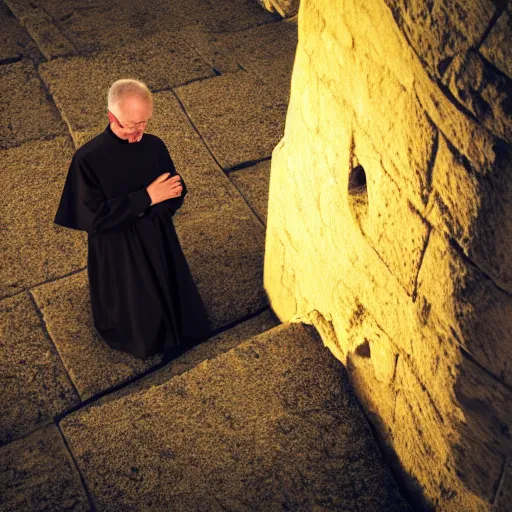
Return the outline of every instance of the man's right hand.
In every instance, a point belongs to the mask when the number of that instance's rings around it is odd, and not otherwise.
[[[170,173],[164,173],[154,180],[146,189],[151,199],[151,205],[153,205],[163,201],[181,196],[183,189],[180,176],[178,174],[171,177]]]

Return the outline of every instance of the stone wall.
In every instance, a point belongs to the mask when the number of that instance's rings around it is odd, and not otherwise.
[[[347,366],[354,387],[400,477],[418,508],[452,511],[505,510],[511,495],[512,357],[512,61],[510,53],[512,7],[507,2],[486,0],[302,0],[298,14],[299,36],[284,137],[273,151],[265,255],[265,288],[280,319],[314,324],[335,356]]]

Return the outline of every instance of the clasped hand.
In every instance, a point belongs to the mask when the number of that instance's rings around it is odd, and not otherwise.
[[[171,177],[170,173],[164,173],[154,180],[146,189],[151,199],[151,205],[173,198],[180,197],[183,191],[183,186],[181,181],[181,177],[177,174]]]

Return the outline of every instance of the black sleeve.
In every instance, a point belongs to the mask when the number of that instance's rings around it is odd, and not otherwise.
[[[122,230],[135,222],[150,205],[151,199],[145,188],[140,189],[131,193],[118,197],[107,199],[104,195],[96,175],[88,165],[86,160],[75,155],[71,163],[54,221],[56,224],[73,229],[82,230],[92,234],[112,230]]]

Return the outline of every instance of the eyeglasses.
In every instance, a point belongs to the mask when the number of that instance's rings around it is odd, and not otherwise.
[[[141,128],[145,128],[150,119],[143,121],[142,121],[131,126],[121,124],[121,123],[114,114],[110,111],[108,112],[111,114],[115,121],[121,129],[132,131]]]

